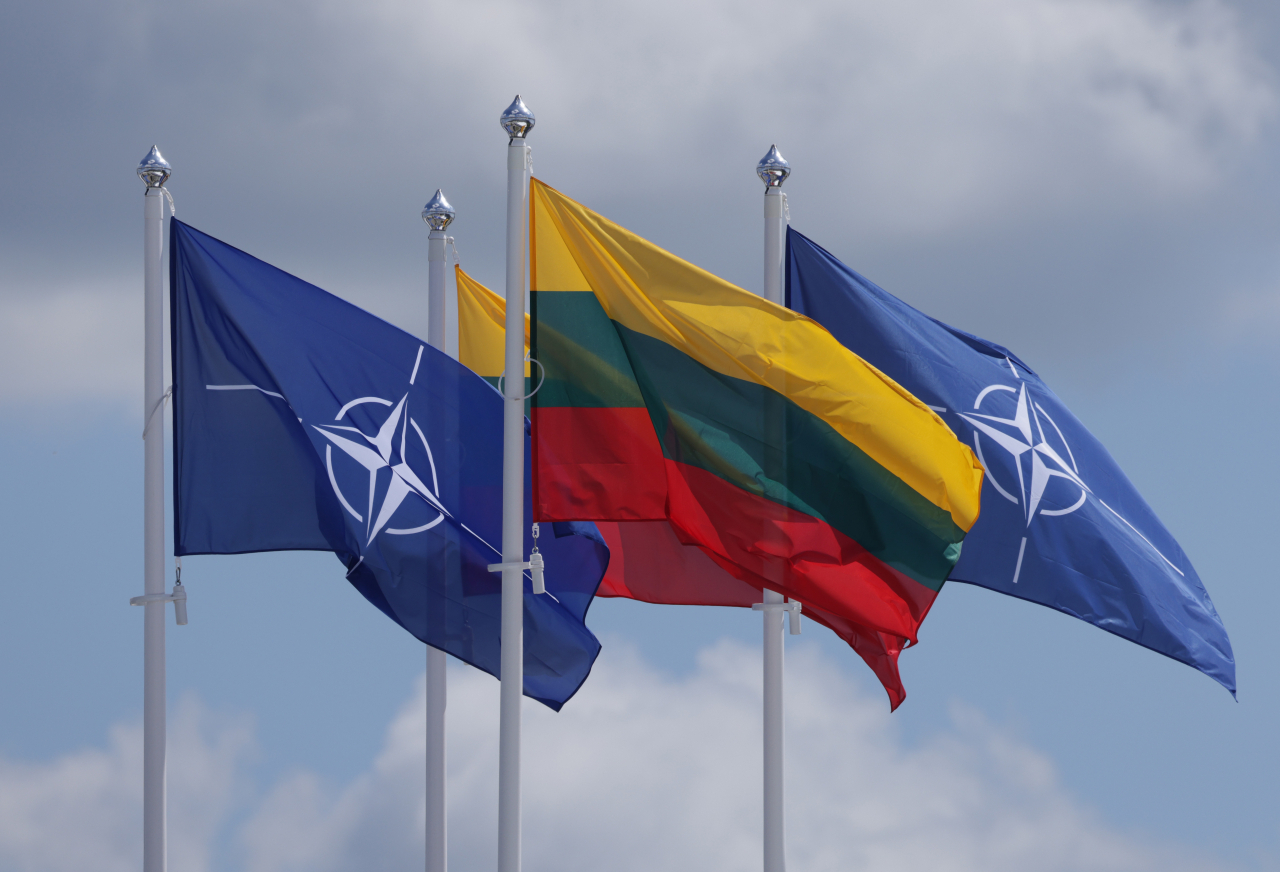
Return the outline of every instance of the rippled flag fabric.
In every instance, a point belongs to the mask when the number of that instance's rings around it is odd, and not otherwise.
[[[665,605],[711,605],[749,608],[761,600],[761,590],[731,575],[697,546],[684,544],[666,519],[615,521],[594,521],[610,550],[609,566],[596,594],[600,597],[618,597]],[[502,370],[505,329],[505,300],[468,275],[461,267],[456,267],[459,335],[459,361],[495,385]],[[864,645],[858,633],[833,613],[823,612],[810,602],[807,615],[833,628],[873,658],[886,658],[873,646]]]
[[[460,265],[455,265],[459,335],[458,360],[500,391],[505,366],[505,300],[465,272]],[[532,363],[525,362],[525,396],[533,392],[535,385],[530,378]],[[529,333],[530,315],[525,313],[525,351],[529,349]],[[530,399],[525,400],[526,416],[530,408]]]
[[[965,539],[961,556],[949,578],[1049,606],[1198,669],[1235,693],[1235,664],[1230,640],[1205,588],[1186,555],[1108,453],[1029,366],[1007,349],[930,318],[868,281],[802,234],[788,229],[786,288],[788,306],[825,326],[839,341],[930,405],[980,457],[986,469],[979,519]]]
[[[486,567],[500,561],[502,400],[492,386],[444,354],[398,328],[305,282],[176,220],[171,223],[171,304],[175,418],[174,453],[175,552],[178,556],[286,550],[332,551],[344,565],[347,578],[366,598],[415,637],[497,677],[500,663],[500,576]],[[544,528],[539,544],[546,558],[547,595],[525,590],[525,694],[559,710],[585,680],[601,647],[583,620],[608,562],[608,549],[591,523]],[[534,544],[526,531],[526,554]]]
[[[982,472],[975,457],[930,409],[838,343],[816,323],[685,262],[534,179],[531,186],[532,355],[545,368],[546,380],[533,399],[535,512],[543,519],[657,523],[646,529],[655,537],[665,529],[669,555],[690,544],[740,584],[708,591],[693,562],[671,563],[668,590],[649,588],[656,601],[714,603],[721,594],[738,597],[743,587],[772,589],[801,602],[806,613],[840,633],[875,671],[896,707],[905,695],[897,668],[898,653],[912,643],[978,512]],[[659,553],[627,546],[628,585],[647,573],[643,561]]]

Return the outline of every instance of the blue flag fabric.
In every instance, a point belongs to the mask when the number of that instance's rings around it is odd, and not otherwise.
[[[418,639],[498,677],[499,673],[501,580],[486,567],[501,560],[502,399],[492,386],[451,358],[409,334],[307,283],[174,219],[171,224],[171,325],[174,384],[174,516],[176,555],[223,554],[284,550],[333,551],[346,567],[348,579],[366,598]],[[583,620],[608,563],[609,551],[592,523],[545,525],[538,543],[545,557],[547,594],[534,596],[527,580],[524,602],[524,693],[558,711],[585,680],[601,647]],[[526,530],[526,554],[534,543]]]
[[[960,559],[949,577],[1051,607],[1196,668],[1235,693],[1235,663],[1227,633],[1201,581],[1182,550],[1107,452],[1034,372],[1012,352],[926,316],[864,278],[801,234],[787,229],[786,305],[818,321],[846,346],[931,407],[977,454],[986,469],[979,520],[965,539]]]

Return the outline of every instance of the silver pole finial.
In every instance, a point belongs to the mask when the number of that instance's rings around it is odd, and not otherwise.
[[[144,182],[148,188],[158,188],[164,186],[172,171],[170,164],[163,158],[157,146],[153,145],[149,152],[140,163],[137,169],[137,174]]]
[[[455,211],[445,197],[441,189],[437,189],[435,194],[426,205],[422,212],[422,219],[434,231],[443,231],[453,222],[455,215]]]
[[[500,119],[500,124],[512,140],[526,138],[529,131],[534,127],[536,120],[534,115],[523,102],[518,93],[513,102],[503,113]]]
[[[791,171],[789,163],[782,157],[774,144],[757,165],[757,173],[768,187],[781,187]]]

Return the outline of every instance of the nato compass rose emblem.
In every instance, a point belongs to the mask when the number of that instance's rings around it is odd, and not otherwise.
[[[352,409],[369,404],[391,407],[391,412],[375,434],[371,435],[348,423],[311,426],[331,443],[325,446],[325,460],[330,482],[342,506],[359,522],[364,523],[368,546],[381,531],[394,535],[409,535],[424,532],[442,522],[446,516],[452,517],[440,501],[438,479],[430,446],[418,423],[408,414],[407,391],[397,403],[378,397],[361,397],[346,403],[335,416],[335,421],[343,422]],[[360,500],[364,513],[355,508],[339,486],[334,467],[334,448],[368,472],[368,501]],[[436,517],[423,524],[409,528],[398,528],[388,526],[404,502],[411,497],[419,498]],[[430,488],[410,465],[406,448],[415,441],[422,445],[430,471]],[[414,383],[422,355],[421,347],[409,383]],[[379,504],[377,500],[380,480],[387,482]]]
[[[997,383],[986,387],[977,396],[972,413],[956,413],[974,428],[973,441],[976,454],[986,470],[986,478],[1003,498],[1021,506],[1027,529],[1036,516],[1061,516],[1073,513],[1083,505],[1091,491],[1081,478],[1073,455],[1064,435],[1047,411],[1030,397],[1024,382],[1017,388]],[[1016,486],[1012,481],[1000,482],[983,456],[983,436],[1010,455],[1018,476]],[[1062,480],[1058,488],[1078,489],[1078,498],[1066,508],[1048,508],[1045,502],[1046,493],[1054,480]],[[1005,393],[1016,395],[1013,417],[981,413],[985,399],[999,397]],[[1023,535],[1013,576],[1013,584],[1018,582],[1027,538]],[[1010,360],[1015,377],[1020,379]]]

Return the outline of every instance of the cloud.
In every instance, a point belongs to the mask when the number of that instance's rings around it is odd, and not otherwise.
[[[572,168],[575,190],[669,209],[666,199],[750,184],[753,163],[774,139],[798,167],[790,187],[804,190],[806,214],[826,220],[856,209],[876,216],[863,229],[879,237],[943,233],[1082,209],[1156,210],[1220,183],[1258,140],[1276,113],[1275,78],[1229,6],[1215,0],[1175,4],[1141,0],[904,0],[894,3],[811,0],[780,9],[766,0],[716,0],[692,5],[675,0],[625,3],[383,0],[357,5],[325,0],[264,8],[242,1],[149,15],[150,1],[118,2],[134,13],[103,24],[114,32],[93,63],[76,64],[98,93],[130,99],[142,74],[174,118],[166,125],[181,143],[278,191],[314,198],[317,180],[355,200],[419,167],[449,186],[496,180],[497,113],[520,89],[538,114],[536,157],[554,171]],[[252,12],[256,27],[240,26]]]
[[[797,177],[823,180],[807,192],[806,210],[873,209],[881,233],[938,232],[1018,213],[1126,203],[1137,193],[1163,199],[1202,190],[1220,178],[1240,149],[1254,143],[1277,104],[1271,78],[1227,6],[1209,1],[1189,5],[1107,0],[907,0],[893,4],[818,0],[781,9],[766,1],[687,4],[674,0],[596,7],[579,3],[519,3],[490,0],[444,9],[397,0],[383,0],[381,15],[403,21],[405,49],[430,47],[452,69],[466,68],[469,58],[487,57],[493,62],[477,66],[463,91],[492,103],[510,82],[526,81],[558,147],[571,152],[576,184],[616,187],[626,166],[659,189],[701,188],[700,177],[722,182],[727,143],[744,142],[754,155],[775,137],[797,165]]]
[[[909,300],[971,329],[1047,356],[1161,333],[1170,323],[1197,324],[1209,306],[1196,281],[1218,262],[1235,263],[1226,247],[1240,202],[1262,184],[1249,161],[1274,139],[1276,77],[1232,7],[1222,2],[1160,3],[1153,0],[857,0],[811,0],[780,8],[764,0],[593,4],[577,0],[396,0],[162,5],[156,0],[11,4],[0,15],[0,101],[13,133],[0,146],[6,204],[0,211],[0,319],[14,343],[4,368],[19,373],[0,401],[28,396],[136,395],[132,309],[109,305],[96,288],[137,288],[137,183],[131,168],[154,140],[175,165],[174,188],[184,219],[411,329],[421,329],[426,246],[416,212],[439,184],[460,209],[455,230],[469,271],[499,287],[503,252],[501,140],[495,117],[518,89],[538,112],[534,161],[539,175],[649,238],[748,288],[759,284],[757,160],[774,140],[797,168],[787,186],[799,227]],[[33,157],[58,173],[33,172]]]
[[[0,868],[39,872],[70,872],[90,868],[112,872],[138,869],[141,857],[142,733],[138,724],[113,727],[107,748],[81,750],[43,764],[0,759]],[[199,872],[211,870],[217,835],[234,805],[245,800],[244,767],[253,750],[252,725],[247,718],[229,718],[209,712],[192,696],[179,702],[169,723],[169,821],[170,857],[174,867]]]
[[[901,872],[1209,870],[1215,864],[1116,830],[1065,791],[1048,759],[971,711],[958,707],[950,729],[916,745],[905,743],[879,695],[868,694],[815,648],[795,646],[788,662],[787,786],[790,863],[817,872],[870,868]],[[757,869],[760,849],[759,653],[725,641],[702,652],[695,672],[681,679],[658,673],[619,644],[609,645],[587,687],[560,715],[527,705],[524,738],[525,862],[528,868],[647,870],[655,868]],[[245,770],[253,745],[247,720],[218,718],[188,699],[172,722],[170,765],[172,863],[183,869],[245,868],[254,872],[320,872],[421,866],[423,830],[423,698],[421,684],[388,729],[383,747],[367,771],[345,785],[328,785],[308,772],[295,772],[255,799],[247,793]],[[139,850],[140,732],[117,727],[107,749],[81,751],[44,764],[0,763],[0,866],[41,872],[136,868]],[[456,868],[481,868],[495,863],[497,683],[473,670],[454,669],[449,690],[450,862]]]

